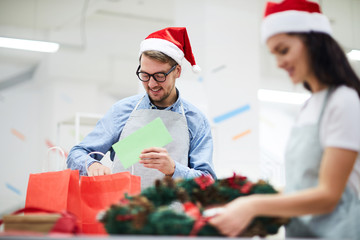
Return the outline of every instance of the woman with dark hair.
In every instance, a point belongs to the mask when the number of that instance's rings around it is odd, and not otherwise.
[[[306,46],[309,57],[309,65],[312,66],[312,69],[319,82],[329,86],[337,87],[343,85],[353,88],[357,92],[360,98],[360,83],[359,79],[353,70],[345,54],[337,42],[328,34],[317,32],[311,32],[307,33],[288,33],[288,35],[297,36],[301,39]],[[304,87],[310,91],[311,91],[311,86],[304,80]]]
[[[262,39],[276,59],[278,66],[288,72],[289,76],[294,84],[302,83],[313,94],[301,110],[290,136],[285,155],[286,184],[284,193],[273,195],[263,195],[257,194],[239,198],[226,205],[221,213],[212,218],[210,222],[224,234],[230,236],[235,236],[241,233],[251,222],[254,217],[261,216],[290,217],[291,221],[286,227],[286,235],[290,237],[300,237],[350,239],[360,239],[360,159],[359,155],[360,147],[360,83],[341,48],[331,36],[331,28],[328,19],[320,12],[320,8],[317,3],[304,0],[286,0],[280,3],[268,3],[262,25]]]

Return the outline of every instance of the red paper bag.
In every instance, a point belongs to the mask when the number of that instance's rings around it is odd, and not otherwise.
[[[131,195],[140,193],[140,177],[132,175],[128,172],[123,172],[114,174],[89,177],[83,176],[80,180],[80,193],[82,205],[81,214],[82,212],[81,219],[82,219],[81,228],[83,233],[94,234],[106,234],[106,231],[102,223],[98,221],[97,217],[99,213],[109,208],[112,204],[116,203],[127,193]]]
[[[38,208],[56,212],[67,211],[75,215],[79,220],[81,215],[81,207],[79,185],[79,171],[67,169],[62,171],[40,173],[34,174],[30,174],[27,190],[25,208]]]
[[[141,177],[139,176],[134,175],[130,174],[131,178],[129,195],[135,195],[140,193],[141,191]]]
[[[140,193],[140,177],[132,175],[128,172],[117,173],[115,174],[89,177],[85,176],[81,177],[79,183],[79,171],[67,169],[62,171],[41,173],[35,174],[30,174],[25,205],[26,208],[41,208],[50,211],[58,212],[67,211],[75,215],[78,220],[78,227],[82,233],[99,234],[107,234],[102,223],[98,222],[97,217],[98,214],[123,198],[125,193],[132,195]]]

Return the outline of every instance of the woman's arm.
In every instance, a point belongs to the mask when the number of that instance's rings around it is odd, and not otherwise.
[[[343,192],[356,159],[358,153],[354,151],[339,148],[327,147],[324,152],[321,166],[319,172],[319,184],[315,187],[290,194],[262,195],[252,195],[248,197],[242,197],[237,199],[226,205],[224,212],[211,219],[210,223],[215,226],[224,234],[230,236],[236,236],[245,229],[254,217],[259,216],[290,217],[308,214],[323,214],[331,212],[336,206]]]

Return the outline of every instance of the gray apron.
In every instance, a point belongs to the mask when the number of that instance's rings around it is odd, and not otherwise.
[[[285,192],[290,193],[317,186],[321,161],[322,160],[323,150],[321,146],[319,133],[321,120],[330,94],[333,90],[328,90],[317,123],[293,128],[289,140],[286,150],[285,157],[286,181]],[[286,237],[315,237],[341,239],[360,239],[360,201],[355,193],[347,186],[334,211],[328,214],[316,215],[307,215],[293,218],[288,226],[286,226]]]
[[[188,127],[182,103],[181,102],[182,114],[173,111],[152,109],[137,109],[143,98],[137,103],[137,104],[131,114],[124,127],[119,140],[121,140],[135,131],[149,123],[156,118],[160,117],[164,123],[172,137],[173,141],[165,146],[170,156],[174,161],[183,165],[188,166],[188,160],[189,144],[190,140]],[[130,171],[134,175],[141,176],[141,189],[143,189],[153,185],[155,180],[163,178],[164,174],[157,169],[145,168],[139,163],[134,164],[131,168],[125,169],[118,158],[114,158],[114,163],[112,171],[114,173],[126,171]]]

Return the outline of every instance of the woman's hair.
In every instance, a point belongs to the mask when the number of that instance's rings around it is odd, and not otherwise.
[[[139,62],[141,61],[141,56],[144,55],[152,59],[154,59],[160,62],[164,63],[168,63],[172,66],[176,65],[177,63],[176,61],[167,55],[159,51],[149,50],[147,51],[145,51],[140,55]]]
[[[308,33],[290,33],[290,35],[295,35],[300,37],[306,46],[308,51],[309,61],[310,66],[313,70],[316,77],[322,83],[329,86],[336,86],[345,85],[355,89],[360,97],[360,80],[352,68],[344,52],[337,42],[328,34],[313,32]],[[304,87],[311,91],[310,85],[304,81]]]

